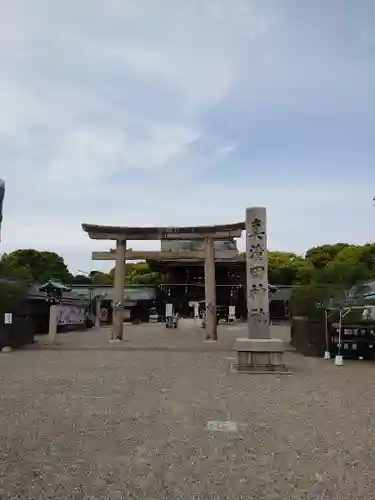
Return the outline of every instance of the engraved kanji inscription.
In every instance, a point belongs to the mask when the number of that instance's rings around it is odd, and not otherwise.
[[[254,300],[258,295],[266,292],[266,289],[264,285],[262,284],[254,284],[250,287],[249,292],[249,296],[251,300]]]
[[[250,312],[251,316],[265,317],[267,314],[267,312],[262,308],[252,308]]]
[[[251,259],[262,260],[264,255],[265,250],[264,249],[260,244],[251,245],[251,246],[249,250],[249,258]]]
[[[265,270],[264,266],[255,266],[250,268],[250,273],[253,278],[260,278],[264,276],[264,272]]]
[[[260,324],[267,324],[269,321],[268,315],[266,311],[262,308],[254,308],[250,310],[250,315],[253,319],[254,322]]]
[[[248,237],[249,241],[258,241],[260,242],[264,241],[264,233],[260,233],[256,234],[255,233],[253,234],[249,234]]]
[[[261,228],[262,223],[260,219],[259,218],[255,218],[251,223],[251,226],[254,232],[255,233],[259,233]]]
[[[248,236],[249,239],[253,237],[255,237],[259,240],[263,240],[265,235],[265,231],[261,231],[262,223],[260,219],[256,218],[251,222],[252,233],[249,233]]]

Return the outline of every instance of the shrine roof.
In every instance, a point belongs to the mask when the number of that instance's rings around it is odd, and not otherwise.
[[[177,260],[175,259],[171,260],[166,257],[159,259],[146,259],[154,268],[171,267],[169,266],[175,267],[204,266],[204,259],[181,259]],[[246,258],[241,256],[229,258],[215,258],[215,262],[217,265],[246,266]]]

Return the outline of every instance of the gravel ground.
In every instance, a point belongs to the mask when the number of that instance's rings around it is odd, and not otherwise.
[[[299,499],[375,499],[375,364],[360,361],[346,362],[342,368],[322,359],[306,358],[291,352],[286,353],[287,364],[294,371],[294,375],[244,375],[230,372],[231,344],[241,329],[221,327],[219,345],[202,344],[202,332],[192,329],[167,331],[158,325],[126,327],[126,343],[108,343],[108,329],[59,336],[59,345],[51,349],[42,345],[0,356],[0,499],[149,499],[221,499]],[[206,430],[207,421],[236,421],[237,432],[214,432]]]

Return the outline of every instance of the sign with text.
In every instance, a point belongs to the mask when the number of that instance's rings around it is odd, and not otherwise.
[[[12,313],[5,313],[4,318],[4,323],[7,324],[12,324]]]
[[[236,422],[230,421],[208,421],[206,427],[208,431],[217,432],[236,432],[237,430],[237,426]]]
[[[57,326],[79,325],[84,324],[86,320],[86,311],[84,307],[75,306],[67,305],[58,305],[57,314]]]

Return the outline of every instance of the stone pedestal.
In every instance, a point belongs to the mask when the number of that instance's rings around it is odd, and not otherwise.
[[[284,342],[277,339],[255,339],[241,338],[236,340],[235,348],[237,352],[236,370],[240,372],[251,373],[288,373],[288,371],[284,364],[283,355],[286,349]]]

